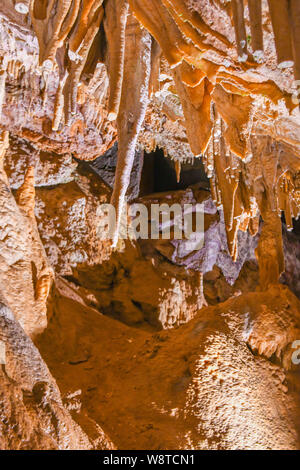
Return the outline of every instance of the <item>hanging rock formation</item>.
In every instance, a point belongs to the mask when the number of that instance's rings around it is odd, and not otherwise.
[[[29,0],[7,0],[0,5],[0,445],[1,449],[300,449],[299,366],[295,343],[300,340],[300,247],[299,232],[300,198],[300,0]],[[203,214],[203,228],[177,238],[176,208],[183,212],[187,204],[192,215]],[[105,235],[109,229],[102,207],[110,202],[117,217],[109,240]],[[143,236],[154,228],[153,206],[167,208],[158,221],[154,237]],[[142,211],[145,222],[139,240],[132,237],[133,227],[138,227]],[[164,218],[172,205],[174,218]],[[167,228],[169,237],[161,237]]]

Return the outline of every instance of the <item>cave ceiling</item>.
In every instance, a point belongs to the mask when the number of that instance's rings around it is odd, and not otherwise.
[[[237,234],[239,230],[257,233],[259,216],[265,220],[266,237],[280,238],[280,221],[272,215],[284,213],[287,226],[290,230],[299,213],[300,187],[299,161],[300,147],[298,85],[300,77],[299,4],[298,0],[270,1],[174,0],[37,0],[27,1],[7,0],[0,5],[0,101],[1,125],[12,133],[33,143],[38,147],[59,153],[71,153],[80,160],[91,160],[100,156],[118,141],[118,165],[112,198],[119,220],[130,178],[134,153],[137,147],[150,151],[159,147],[175,161],[178,179],[182,163],[198,158],[203,160],[215,203],[224,210],[228,245],[232,257],[236,260],[238,251]],[[278,240],[273,243],[277,259],[283,258]],[[276,272],[281,270],[279,260]],[[114,243],[118,236],[118,223]]]

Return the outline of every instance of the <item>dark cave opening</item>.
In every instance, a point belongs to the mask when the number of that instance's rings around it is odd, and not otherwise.
[[[202,183],[204,188],[209,188],[209,181],[205,173],[204,166],[200,158],[194,159],[193,163],[183,163],[181,167],[181,174],[179,184],[177,181],[174,161],[166,157],[161,149],[157,149],[151,153],[144,153],[144,162],[141,179],[140,190],[140,196],[143,196],[154,193],[166,192],[179,190],[183,190],[190,186],[198,183]]]
[[[295,219],[294,217],[292,221],[293,223],[293,228],[290,232],[297,236],[298,239],[300,239],[300,218]],[[284,212],[281,213],[281,217],[282,225],[283,223],[286,227],[286,220]]]
[[[206,175],[202,159],[196,157],[192,163],[182,163],[181,168],[180,180],[178,184],[177,181],[175,167],[175,163],[171,158],[165,157],[163,151],[157,148],[156,150],[150,153],[143,152],[142,150],[136,152],[131,175],[130,184],[127,192],[127,196],[129,200],[156,193],[184,190],[190,186],[201,183],[201,186],[205,189],[210,189],[209,181]],[[94,172],[112,189],[114,184],[114,180],[117,162],[117,156],[118,146],[117,143],[104,154],[90,162],[77,162],[82,166],[87,167]]]

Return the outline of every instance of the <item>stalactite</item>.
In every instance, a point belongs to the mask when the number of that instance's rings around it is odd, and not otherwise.
[[[249,232],[253,237],[258,234],[259,229],[260,217],[258,214],[258,216],[251,218],[249,222]]]
[[[281,221],[276,212],[271,211],[267,209],[268,210],[263,211],[263,224],[257,248],[255,252],[258,260],[259,267],[260,289],[263,291],[267,290],[271,285],[277,284],[280,276],[284,269],[284,258],[283,251],[282,232]]]
[[[217,188],[216,182],[216,178],[213,176],[211,176],[210,181],[210,188],[213,202],[215,203],[217,207],[219,206],[221,201],[219,200]]]
[[[229,251],[234,260],[237,254],[236,247],[236,241],[238,226],[238,220],[234,218],[235,214],[235,198],[238,187],[238,179],[226,177],[226,168],[227,166],[226,161],[225,142],[221,126],[222,124],[217,125],[218,121],[216,118],[213,135],[215,143],[214,148],[214,165],[216,173],[218,187],[221,193],[221,199],[223,207],[224,217],[226,231]]]
[[[217,48],[213,45],[206,42],[207,36],[198,32],[189,22],[184,19],[183,15],[177,13],[172,2],[169,0],[163,0],[163,2],[174,21],[181,32],[183,36],[189,38],[202,53],[208,50],[213,50],[221,55],[226,55],[223,51]],[[186,54],[186,58],[193,63],[195,58],[197,63],[200,57],[198,52],[194,48],[188,51],[186,47],[182,49],[183,48],[178,47]]]
[[[293,191],[292,195],[293,203],[293,214],[296,219],[298,219],[300,215],[300,172],[297,172],[293,179]]]
[[[170,36],[170,24],[165,23],[164,7],[160,3],[158,0],[129,0],[130,6],[136,17],[153,36],[160,45],[165,56],[171,67],[174,67],[181,63],[183,59],[183,53],[180,49],[175,39],[172,35],[172,30]],[[182,40],[180,32],[176,31],[176,24],[175,26],[175,36]]]
[[[5,92],[6,78],[7,74],[6,70],[1,70],[0,73],[0,118],[1,120],[3,104],[5,99]]]
[[[206,157],[206,166],[207,174],[208,178],[212,178],[214,175],[214,156],[213,143],[213,139],[210,139],[207,149],[205,153]]]
[[[149,83],[149,94],[156,93],[159,89],[159,84],[160,64],[162,52],[160,47],[158,43],[153,39],[152,43],[151,54],[151,73]]]
[[[204,293],[203,277],[203,273],[199,271],[196,271],[196,278],[197,286],[195,290],[195,293],[197,297],[197,309],[200,310],[204,307],[208,305],[205,298]]]
[[[213,87],[206,77],[200,84],[193,88],[184,86],[181,77],[181,67],[179,67],[174,70],[173,74],[177,91],[179,95],[185,117],[187,134],[192,151],[196,155],[203,154],[206,150],[211,134],[212,127],[211,116],[211,94]]]
[[[63,117],[64,101],[63,89],[65,84],[65,81],[67,77],[67,75],[65,75],[65,77],[59,83],[56,94],[54,106],[54,114],[52,124],[52,128],[53,132],[58,130]]]
[[[277,185],[278,205],[279,211],[283,211],[285,215],[286,225],[288,230],[293,230],[293,225],[292,218],[294,214],[293,213],[291,205],[291,197],[294,190],[294,186],[292,182],[292,178],[290,173],[285,173],[279,180]]]
[[[106,36],[108,44],[109,60],[108,68],[110,85],[110,91],[108,107],[108,120],[116,120],[119,110],[121,96],[123,79],[125,44],[125,33],[128,11],[128,4],[127,0],[112,0],[106,5],[105,12],[105,17],[104,24]]]
[[[30,217],[34,217],[35,201],[35,185],[34,187],[35,182],[34,171],[35,171],[33,166],[29,166],[26,172],[23,183],[16,193],[16,201],[20,208]]]
[[[117,120],[118,130],[118,156],[114,187],[111,202],[114,206],[116,210],[116,229],[113,238],[113,246],[117,246],[120,225],[125,201],[125,195],[129,185],[130,177],[134,159],[137,139],[145,116],[149,98],[149,85],[151,61],[151,38],[148,32],[141,28],[139,24],[130,13],[127,20],[124,74],[120,108]]]
[[[188,33],[184,27],[185,35],[180,28],[178,23],[182,21],[179,17],[177,23],[173,18],[169,9],[160,4],[160,0],[153,0],[155,5],[159,10],[167,30],[169,37],[173,39],[182,55],[182,57],[196,64],[201,57],[200,49],[196,47],[196,45]]]
[[[47,268],[42,269],[41,273],[36,283],[35,290],[35,298],[38,302],[45,303],[46,303],[48,296],[50,292],[52,282],[54,274],[51,268],[47,267]]]
[[[214,89],[212,98],[218,111],[227,125],[224,135],[227,145],[230,147],[231,151],[241,158],[244,159],[246,155],[247,147],[247,140],[250,136],[252,123],[252,98],[247,96],[243,96],[235,94],[229,94],[225,92],[224,88],[219,85],[217,85]]]
[[[7,70],[8,74],[13,77],[14,77],[14,65],[15,61],[14,60],[10,60],[8,63]]]
[[[275,190],[276,180],[278,161],[278,152],[271,138],[267,136],[264,140],[265,143],[260,156],[261,161],[262,165],[262,175],[263,173],[265,191],[267,195],[269,205],[271,210],[276,211],[276,205]]]
[[[31,0],[30,7],[30,12],[33,26],[39,42],[40,54],[40,64],[47,60],[54,62],[56,53],[58,48],[61,47],[64,41],[70,32],[75,22],[80,6],[80,0]]]
[[[294,62],[293,55],[291,36],[289,33],[290,29],[289,16],[288,0],[282,0],[278,2],[278,0],[268,0],[269,7],[272,24],[274,33],[277,56],[278,63],[279,67],[284,68],[292,66]]]
[[[181,172],[181,164],[179,160],[175,160],[175,166],[176,178],[178,184],[180,182]]]
[[[208,25],[204,22],[199,13],[188,8],[184,0],[163,0],[163,2],[166,6],[171,4],[173,9],[176,11],[177,15],[185,21],[189,22],[196,30],[198,30],[206,36],[210,35],[216,38],[228,48],[232,47],[232,45],[228,39],[225,36],[214,30]]]
[[[274,104],[278,104],[279,100],[284,99],[286,105],[288,109],[292,110],[296,106],[292,106],[291,98],[290,94],[283,93],[283,92],[275,83],[270,80],[263,82],[248,82],[239,77],[230,75],[230,74],[223,71],[219,71],[217,78],[217,83],[220,83],[224,89],[230,93],[236,94],[240,94],[242,96],[257,95],[262,95],[267,98],[271,100]]]
[[[222,205],[229,252],[235,262],[237,260],[238,252],[238,243],[237,236],[239,230],[246,231],[251,224],[250,230],[256,230],[251,220],[257,218],[257,207],[251,199],[248,188],[245,182],[240,159],[228,152],[224,136],[224,124],[220,118],[214,105],[213,109],[214,121],[212,144],[212,152],[214,156],[214,160],[213,167],[216,178],[213,176],[210,180],[212,195],[213,199],[218,206]]]
[[[290,6],[290,19],[292,28],[291,29],[293,50],[294,66],[295,79],[300,81],[300,5],[299,1],[295,0],[290,0],[289,4]]]
[[[28,5],[22,2],[17,1],[19,0],[14,0],[15,10],[19,13],[25,15],[27,15],[29,11]]]
[[[81,45],[85,38],[90,26],[94,23],[97,16],[102,13],[101,7],[103,3],[103,0],[81,0],[81,2],[77,18],[71,33],[69,43],[69,49],[74,55],[78,52]]]
[[[1,130],[1,127],[0,130],[0,170],[4,169],[3,168],[3,163],[6,151],[9,146],[9,132],[7,131]]]
[[[263,58],[263,53],[264,49],[263,42],[262,16],[262,4],[261,0],[248,0],[248,5],[250,18],[251,38],[251,44],[255,59],[259,62],[261,62]]]
[[[13,76],[15,80],[18,80],[19,79],[19,75],[21,67],[22,67],[22,63],[18,60],[16,60],[15,62],[14,60]]]
[[[247,44],[247,40],[245,24],[244,19],[244,4],[243,0],[232,0],[231,3],[232,7],[233,19],[235,31],[237,47],[238,55],[240,61],[245,62],[248,57]]]
[[[43,70],[42,74],[43,80],[43,87],[41,95],[42,99],[42,108],[45,109],[47,100],[48,98],[48,75],[49,77],[48,71],[44,70]]]
[[[293,181],[294,173],[289,175],[286,168],[281,170],[285,176],[279,176],[276,171],[280,165],[277,154],[273,156],[273,148],[254,157],[260,166],[261,181],[250,178],[248,170],[252,156],[249,147],[253,123],[261,116],[270,123],[275,118],[274,109],[283,98],[289,111],[294,109],[291,96],[272,80],[255,79],[254,63],[248,53],[244,6],[248,3],[251,33],[250,44],[257,63],[263,60],[262,0],[233,0],[226,5],[219,0],[214,7],[233,19],[239,60],[242,64],[237,63],[232,53],[234,45],[221,33],[213,29],[218,22],[207,20],[207,11],[202,12],[195,3],[184,0],[71,0],[31,0],[30,8],[33,25],[40,45],[40,63],[50,60],[48,71],[45,62],[42,72],[47,82],[47,75],[57,73],[52,67],[55,60],[58,65],[60,82],[57,90],[52,128],[56,132],[63,121],[62,111],[64,107],[64,121],[71,127],[67,131],[71,137],[83,132],[86,121],[103,135],[107,123],[107,111],[109,120],[117,120],[119,146],[117,168],[112,200],[117,212],[117,226],[113,242],[117,244],[119,227],[134,157],[137,139],[146,111],[149,95],[163,89],[154,97],[157,101],[166,88],[180,109],[180,114],[170,113],[173,124],[182,119],[181,103],[185,121],[187,139],[194,155],[205,154],[204,163],[210,182],[212,197],[219,208],[223,206],[229,252],[235,261],[238,255],[237,230],[249,230],[252,235],[258,233],[260,212],[265,221],[265,233],[269,231],[271,214],[284,210],[289,228],[298,212],[298,191]],[[295,62],[295,76],[300,79],[299,62],[299,0],[268,0],[278,58],[281,68]],[[108,67],[110,91],[108,106],[106,102],[107,84],[102,90],[97,88],[102,79],[95,64],[100,57]],[[19,63],[10,57],[8,69],[9,79],[19,77]],[[175,158],[176,177],[179,182],[182,161]],[[272,235],[279,258],[278,273],[281,269],[278,237]],[[85,122],[77,115],[77,104],[83,109]],[[168,79],[160,83],[160,67]],[[263,257],[264,241],[258,249],[259,258]],[[102,41],[104,33],[108,48],[104,51]],[[167,105],[159,110],[168,116]],[[98,31],[104,14],[104,29]],[[44,102],[47,96],[47,86],[44,86]],[[278,181],[284,181],[284,187],[278,188]],[[87,84],[91,78],[93,87],[88,88]],[[81,79],[81,93],[77,90]],[[173,73],[174,84],[169,77]],[[258,76],[262,67],[257,67]],[[91,89],[93,97],[88,96]]]
[[[71,117],[76,113],[77,97],[78,84],[92,44],[98,31],[103,18],[104,12],[102,5],[102,0],[93,0],[93,4],[87,21],[85,11],[83,8],[76,22],[77,27],[73,30],[69,40],[70,50],[69,49],[68,73],[63,91],[64,97],[65,122],[68,126],[71,121]],[[77,42],[77,30],[82,21],[82,19],[89,22],[85,26],[86,32],[77,50],[76,51],[72,50],[72,46],[76,48]],[[72,54],[70,52],[78,56],[78,59],[73,60]]]
[[[192,66],[185,61],[183,61],[180,68],[181,72],[181,79],[182,81],[186,86],[193,87],[200,85],[200,84],[205,77],[205,73],[200,69]]]
[[[205,59],[201,59],[198,64],[198,68],[204,73],[209,82],[215,86],[218,73],[219,73],[220,65]]]

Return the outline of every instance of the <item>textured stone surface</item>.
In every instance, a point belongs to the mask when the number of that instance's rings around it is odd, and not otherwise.
[[[19,188],[23,182],[24,174],[29,166],[34,166],[35,170],[35,187],[54,186],[71,182],[74,178],[74,172],[77,166],[77,162],[75,162],[70,154],[61,155],[45,152],[37,148],[25,140],[19,139],[11,135],[10,138],[10,146],[5,155],[4,168],[9,180],[10,188],[14,190]]]
[[[94,433],[89,438],[74,421],[63,403],[56,383],[37,349],[16,320],[12,312],[2,303],[0,309],[0,339],[5,345],[5,361],[0,374],[1,391],[0,396],[0,441],[2,450],[14,450],[61,449],[87,449],[98,448],[108,449],[113,447],[110,441],[104,434],[99,426],[94,425]],[[94,434],[98,434],[97,439]]]
[[[116,143],[112,148],[108,150],[105,154],[91,162],[87,167],[91,168],[112,190],[114,185],[116,168],[117,164],[117,159],[118,147]],[[129,185],[126,196],[129,201],[138,197],[139,195],[140,185],[144,159],[142,150],[136,151]]]
[[[71,274],[73,268],[79,264],[93,265],[99,263],[106,258],[111,251],[109,246],[105,247],[98,235],[98,230],[101,218],[99,208],[100,204],[109,202],[110,191],[107,185],[92,172],[83,168],[82,171],[74,173],[73,181],[48,188],[46,187],[38,188],[36,192],[36,207],[35,211],[38,227],[48,256],[56,271],[63,274]]]
[[[52,275],[52,269],[47,259],[37,228],[35,220],[30,217],[18,206],[10,189],[5,172],[1,169],[0,176],[0,214],[1,219],[0,232],[0,248],[1,296],[6,305],[10,307],[22,326],[30,336],[44,329],[47,325],[46,306],[46,299],[38,297],[37,284],[43,274]]]
[[[299,327],[299,301],[284,287],[278,287],[267,293],[252,293],[234,298],[216,307],[205,308],[189,323],[176,330],[152,334],[125,326],[84,305],[82,297],[64,281],[58,281],[51,307],[51,317],[48,329],[38,340],[38,344],[64,395],[81,388],[82,409],[90,413],[92,418],[103,423],[103,427],[120,449],[293,449],[299,447],[299,374],[295,371],[287,372],[282,368],[280,359],[270,362],[265,356],[275,350],[290,362],[288,347]],[[287,330],[289,337],[285,336],[286,320],[290,325]],[[277,336],[272,335],[277,322]],[[256,347],[261,354],[254,354]],[[273,310],[277,313],[273,320]]]
[[[0,4],[0,358],[0,448],[9,449],[300,449],[299,366],[292,362],[293,342],[300,339],[299,269],[300,159],[300,118],[297,82],[300,78],[300,9],[298,0],[241,1],[209,0],[23,0],[23,14],[13,0],[6,0]],[[121,240],[126,193],[132,200],[138,196],[141,182],[141,202],[148,207],[154,203],[204,203],[204,247],[196,249],[202,235],[197,232],[192,240]],[[111,201],[118,216],[112,242],[98,237],[105,231],[99,205]],[[167,170],[159,172],[156,147]]]

